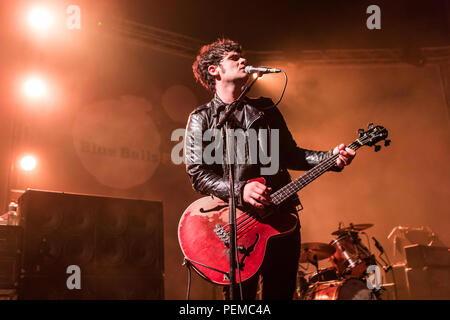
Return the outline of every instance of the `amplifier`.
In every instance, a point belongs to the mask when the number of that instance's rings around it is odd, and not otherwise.
[[[415,244],[416,245],[404,246],[407,263],[408,268],[421,268],[425,266],[444,267],[450,267],[450,249],[446,247],[430,246],[421,245]]]
[[[0,228],[0,289],[12,289],[16,288],[18,284],[20,265],[20,258],[22,247],[23,228],[16,226],[2,226]]]
[[[19,207],[23,223],[23,253],[18,292],[18,299],[119,299],[123,300],[134,299],[164,299],[163,225],[162,202],[64,193],[35,190],[27,190],[19,199]]]
[[[407,277],[410,299],[419,300],[446,300],[450,299],[450,267],[427,267],[420,268],[407,268]]]

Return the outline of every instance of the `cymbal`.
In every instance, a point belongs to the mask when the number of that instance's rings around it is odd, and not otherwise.
[[[373,226],[375,224],[355,224],[357,225],[350,224],[350,226],[348,227],[342,228],[335,231],[330,234],[335,235],[341,235],[341,234],[349,231],[352,232],[358,232],[369,228]]]
[[[327,258],[331,256],[335,252],[335,248],[328,244],[315,242],[308,243],[302,243],[301,246],[300,263],[312,262],[322,260]]]

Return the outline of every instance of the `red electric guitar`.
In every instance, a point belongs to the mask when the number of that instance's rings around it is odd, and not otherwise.
[[[230,267],[228,250],[229,238],[229,224],[228,203],[214,197],[203,197],[192,203],[184,212],[180,220],[178,228],[178,237],[181,248],[186,259],[201,276],[210,281],[217,284],[226,285],[230,283],[229,274]],[[255,209],[254,207],[236,208],[237,243],[240,274],[242,282],[249,279],[259,270],[264,258],[267,242],[271,237],[287,235],[295,229],[298,219],[296,215],[279,212],[278,206],[284,201],[313,181],[335,165],[338,155],[335,155],[323,161],[297,179],[291,182],[270,195],[272,205],[262,210]],[[358,129],[360,137],[347,147],[355,150],[365,145],[373,146],[379,141],[387,139],[388,131],[381,126],[375,126],[369,124],[369,130]],[[257,178],[259,182],[265,183],[264,178]],[[378,151],[381,147],[376,145],[374,151]],[[389,145],[390,140],[385,140],[385,146]],[[236,270],[236,282],[240,281]]]

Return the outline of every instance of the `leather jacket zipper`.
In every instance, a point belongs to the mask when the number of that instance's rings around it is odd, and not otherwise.
[[[257,117],[253,119],[252,120],[249,125],[248,125],[246,129],[248,130],[253,124],[256,120],[260,119],[263,114],[262,112],[259,112]]]

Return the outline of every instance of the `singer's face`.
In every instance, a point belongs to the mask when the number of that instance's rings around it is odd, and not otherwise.
[[[218,70],[221,79],[227,81],[231,81],[245,79],[248,77],[248,74],[244,71],[247,61],[240,53],[236,52],[228,52],[226,56],[224,57],[219,65]]]

